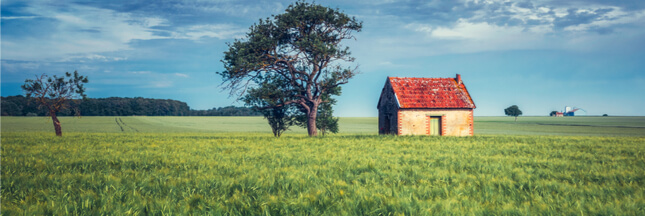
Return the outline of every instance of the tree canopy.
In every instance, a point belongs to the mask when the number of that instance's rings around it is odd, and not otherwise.
[[[512,105],[505,109],[504,108],[505,115],[510,116],[511,116],[515,117],[515,121],[517,121],[517,117],[523,114],[522,113],[522,112],[517,105]]]
[[[322,96],[345,83],[357,74],[357,67],[344,67],[341,63],[351,62],[355,60],[350,54],[349,48],[340,44],[343,40],[354,39],[353,32],[359,32],[362,28],[362,23],[340,11],[315,4],[300,1],[288,6],[284,13],[262,20],[250,27],[245,40],[237,40],[229,44],[223,60],[225,70],[217,73],[222,76],[225,88],[230,90],[232,95],[236,94],[243,95],[249,89],[278,77],[288,83],[288,88],[280,89],[295,97],[280,102],[277,106],[284,106],[295,103],[307,117],[307,128],[310,136],[316,136],[316,118],[318,107],[323,101]]]

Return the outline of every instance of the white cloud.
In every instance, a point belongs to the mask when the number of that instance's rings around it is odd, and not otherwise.
[[[16,62],[4,61],[4,59],[1,63],[3,73],[13,73],[27,71],[33,71],[40,68],[43,64],[44,63],[34,62]]]
[[[197,25],[181,28],[175,32],[173,32],[172,38],[179,39],[199,40],[205,37],[223,39],[236,38],[243,37],[246,29],[236,27],[236,26],[225,24],[216,24],[212,25]]]
[[[3,20],[35,18],[39,17],[44,19],[34,21],[33,25],[47,25],[51,30],[27,37],[7,35],[3,33],[2,50],[3,59],[30,61],[115,61],[126,59],[119,56],[109,56],[105,53],[132,50],[131,42],[139,40],[170,39],[178,39],[199,40],[205,38],[227,39],[242,36],[245,30],[228,24],[209,24],[180,27],[173,30],[168,20],[158,16],[143,16],[136,14],[73,4],[68,4],[65,8],[52,6],[38,1],[26,7],[25,11],[37,15],[28,17],[2,17]],[[43,20],[49,20],[50,23],[43,23]]]
[[[106,57],[102,58],[94,53],[111,52],[130,49],[128,43],[134,40],[146,40],[164,38],[156,35],[152,27],[162,25],[165,21],[159,18],[138,17],[128,13],[121,13],[110,10],[70,4],[64,8],[35,3],[26,8],[27,12],[31,13],[46,19],[55,20],[56,24],[33,23],[40,25],[46,25],[53,30],[29,37],[19,37],[3,36],[2,50],[4,59],[23,60],[43,60],[58,61],[86,56],[95,60],[112,60]]]
[[[515,3],[502,3],[495,1],[467,1],[463,4],[473,6],[477,4],[482,8],[451,23],[425,23],[415,22],[405,25],[405,29],[419,33],[408,36],[414,38],[414,44],[406,49],[411,50],[415,47],[426,47],[425,54],[464,53],[503,50],[534,49],[559,49],[585,51],[596,49],[605,49],[619,46],[607,44],[618,44],[626,39],[632,39],[645,34],[643,30],[645,26],[645,10],[637,11],[626,11],[618,7],[602,5],[585,5],[579,8],[574,8],[567,6],[561,6],[545,5],[535,1],[533,5],[522,5]],[[454,14],[458,16],[463,14]]]
[[[613,7],[611,11],[601,17],[596,19],[589,23],[584,23],[576,25],[569,26],[564,28],[564,30],[569,31],[587,31],[594,28],[605,28],[625,24],[636,23],[645,24],[645,11],[632,12],[630,13],[621,10],[621,8]],[[584,12],[589,12],[588,10]],[[580,11],[577,12],[580,13]]]
[[[127,58],[125,57],[114,57],[95,54],[89,53],[91,54],[75,55],[70,55],[59,60],[59,62],[77,62],[96,61],[106,62],[127,60]]]
[[[6,20],[23,19],[31,19],[38,18],[38,16],[2,16],[1,19]]]
[[[179,77],[188,78],[189,76],[189,75],[181,73],[174,73],[175,76]]]
[[[456,25],[451,28],[443,27],[439,27],[430,32],[430,36],[434,38],[443,39],[461,39],[484,40],[512,37],[519,37],[523,36],[524,28],[517,26],[499,26],[490,24],[486,22],[474,23],[469,22],[463,19],[459,19],[456,24]]]
[[[174,5],[175,8],[183,10],[190,10],[199,11],[204,13],[217,14],[224,14],[235,17],[245,17],[254,16],[265,17],[274,14],[282,13],[286,7],[281,2],[275,1],[264,2],[256,1],[252,1],[252,5],[245,1],[222,1],[218,2],[208,1],[183,1]]]

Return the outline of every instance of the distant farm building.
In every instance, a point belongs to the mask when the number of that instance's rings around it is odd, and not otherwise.
[[[565,106],[564,111],[562,112],[555,112],[551,113],[551,116],[559,117],[568,116],[575,116],[575,112],[578,111],[583,111],[586,115],[586,111],[583,109],[582,108]]]
[[[461,136],[473,136],[473,111],[476,107],[459,74],[454,78],[414,78],[388,77],[382,90],[377,107],[379,111],[379,134],[418,135]]]

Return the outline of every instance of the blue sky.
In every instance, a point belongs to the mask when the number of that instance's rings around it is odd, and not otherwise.
[[[645,115],[645,0],[612,1],[590,0],[551,1],[547,0],[516,1],[481,0],[443,1],[373,0],[341,1],[316,1],[325,6],[338,8],[364,22],[363,31],[355,34],[356,40],[347,41],[361,73],[346,84],[335,108],[338,116],[377,116],[376,103],[387,76],[412,77],[452,77],[460,73],[477,106],[475,116],[503,116],[503,109],[511,105],[518,105],[525,115],[546,115],[553,110],[561,111],[565,106],[582,107],[590,115]],[[91,79],[86,88],[89,97],[141,97],[182,100],[194,109],[206,109],[231,105],[242,106],[220,88],[221,79],[215,72],[224,70],[221,60],[228,43],[244,36],[250,26],[262,18],[281,13],[292,1],[259,1],[243,0],[201,1],[124,1],[26,1],[2,0],[1,5],[1,95],[6,96],[21,94],[20,86],[26,79],[42,73],[57,74],[77,70]]]

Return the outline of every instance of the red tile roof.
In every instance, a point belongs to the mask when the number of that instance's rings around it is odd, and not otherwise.
[[[466,88],[462,81],[460,84],[457,80],[461,80],[459,74],[457,78],[415,78],[393,77],[387,77],[390,83],[398,100],[400,108],[475,108],[475,105]]]

